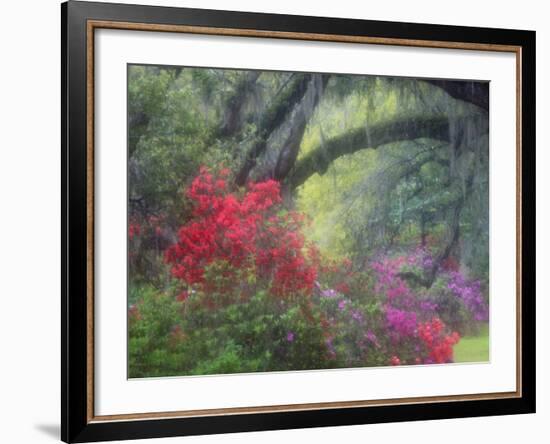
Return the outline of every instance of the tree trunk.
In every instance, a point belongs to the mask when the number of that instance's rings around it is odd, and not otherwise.
[[[218,134],[220,138],[230,137],[236,134],[241,130],[244,119],[243,112],[249,96],[253,91],[257,80],[262,72],[259,71],[249,71],[244,77],[237,86],[233,94],[227,100],[223,119],[223,123]]]
[[[245,184],[248,178],[250,172],[256,164],[258,158],[265,150],[267,146],[267,141],[272,132],[279,127],[293,110],[296,104],[300,102],[307,90],[311,78],[311,74],[298,74],[295,79],[287,89],[276,99],[274,104],[268,108],[262,117],[258,127],[256,141],[245,157],[244,163],[238,172],[235,179],[236,184],[241,186]]]

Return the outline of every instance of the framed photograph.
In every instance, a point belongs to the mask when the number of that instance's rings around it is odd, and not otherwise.
[[[535,32],[524,31],[69,1],[62,5],[62,440],[80,442],[526,413],[535,412]]]

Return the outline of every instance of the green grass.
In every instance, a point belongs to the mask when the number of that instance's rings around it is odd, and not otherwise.
[[[488,325],[481,327],[479,334],[475,336],[467,336],[462,338],[454,348],[454,362],[485,362],[489,360],[489,332]]]

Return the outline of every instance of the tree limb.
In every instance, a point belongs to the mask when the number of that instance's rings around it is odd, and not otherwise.
[[[475,105],[487,112],[489,111],[489,82],[444,80],[426,80],[426,82],[442,89],[452,97]]]
[[[242,114],[250,92],[253,90],[257,80],[261,73],[261,71],[250,71],[243,77],[237,85],[233,94],[227,99],[224,114],[223,123],[218,133],[218,137],[231,137],[240,131],[242,126],[244,119]]]
[[[343,155],[350,154],[366,148],[376,149],[386,144],[407,140],[413,140],[423,138],[438,140],[446,142],[450,142],[449,119],[445,116],[420,117],[400,118],[370,126],[368,130],[364,127],[353,129],[341,135],[328,140],[321,146],[315,148],[297,162],[289,177],[290,185],[293,189],[301,185],[314,173],[324,174],[332,162]],[[478,130],[480,135],[488,133],[488,118],[480,115],[462,119],[461,125],[473,124]]]
[[[258,126],[258,132],[256,140],[252,147],[247,154],[243,164],[236,176],[235,182],[239,185],[244,185],[252,168],[256,165],[257,159],[265,150],[267,146],[267,141],[271,133],[281,125],[289,113],[291,113],[297,103],[301,101],[307,90],[311,78],[311,74],[299,74],[291,84],[266,111],[262,117]]]
[[[297,158],[305,130],[310,118],[319,102],[328,82],[330,75],[314,75],[310,84],[310,89],[302,101],[294,119],[289,134],[281,151],[278,156],[277,163],[274,170],[274,179],[281,181],[286,177],[294,165]]]

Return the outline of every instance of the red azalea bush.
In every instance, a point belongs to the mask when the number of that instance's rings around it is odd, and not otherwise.
[[[428,356],[425,361],[428,363],[447,363],[453,361],[453,346],[459,342],[460,337],[456,331],[447,336],[444,332],[444,325],[439,318],[433,318],[431,321],[418,324],[418,336],[423,342],[428,352]]]
[[[222,169],[215,177],[207,168],[202,167],[199,174],[193,181],[186,193],[193,206],[191,220],[178,230],[178,242],[166,250],[165,259],[171,266],[171,272],[174,277],[199,290],[225,293],[240,288],[244,292],[251,289],[242,285],[243,274],[247,276],[247,281],[260,280],[268,285],[271,293],[280,296],[288,296],[298,293],[311,293],[317,272],[312,262],[303,251],[306,243],[301,230],[304,220],[298,213],[284,211],[281,205],[280,184],[273,180],[250,184],[243,194],[230,192],[227,183],[228,169]],[[212,288],[212,282],[205,278],[205,273],[212,264],[222,264],[223,285]]]

